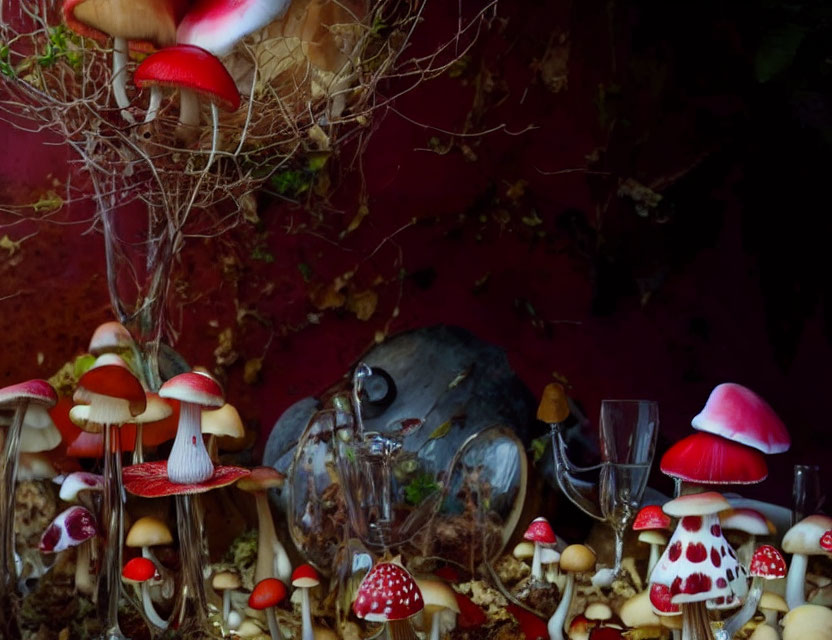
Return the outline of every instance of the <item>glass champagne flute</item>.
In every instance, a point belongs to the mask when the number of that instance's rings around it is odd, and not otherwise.
[[[600,428],[600,439],[602,462],[599,481],[599,506],[604,519],[613,530],[615,537],[615,559],[613,568],[600,572],[593,581],[597,584],[608,584],[620,573],[623,554],[624,537],[638,510],[647,482],[654,455],[658,428],[658,406],[656,402],[643,400],[604,400],[601,405]]]

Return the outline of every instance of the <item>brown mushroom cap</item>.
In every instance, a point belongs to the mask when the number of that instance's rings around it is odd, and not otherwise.
[[[237,572],[225,570],[215,573],[212,578],[212,587],[217,590],[232,590],[239,589],[242,584],[240,576]]]
[[[230,437],[235,439],[239,439],[245,437],[245,429],[241,418],[237,410],[233,405],[227,403],[218,409],[208,410],[203,410],[201,417],[201,430],[203,434],[209,434],[222,437]]]
[[[572,572],[576,573],[590,571],[595,565],[596,559],[596,555],[589,547],[579,544],[574,544],[566,547],[561,554],[560,563],[560,567],[562,571]]]
[[[251,473],[237,481],[236,486],[243,491],[252,492],[264,491],[273,488],[281,488],[285,480],[285,475],[271,467],[262,466],[251,469]]]
[[[178,0],[66,0],[63,5],[64,16],[69,27],[84,36],[102,40],[102,34],[133,40],[150,42],[158,46],[166,46],[174,43],[176,35],[176,23],[181,14],[184,3]]]
[[[170,530],[166,524],[161,520],[152,516],[144,516],[135,521],[135,522],[128,532],[125,544],[129,547],[148,547],[152,546],[172,544],[173,540]]]

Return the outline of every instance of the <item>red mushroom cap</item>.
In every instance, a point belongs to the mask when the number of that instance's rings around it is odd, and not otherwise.
[[[122,572],[122,578],[131,582],[144,582],[152,578],[156,573],[156,567],[152,561],[143,557],[135,557],[128,561],[124,566]]]
[[[261,610],[276,606],[287,594],[286,588],[282,582],[275,578],[267,578],[257,583],[249,597],[248,604],[252,609]]]
[[[199,93],[201,97],[215,103],[226,111],[235,111],[240,105],[240,96],[234,81],[221,61],[208,51],[192,45],[176,45],[162,49],[146,58],[135,71],[133,79],[137,87],[142,88],[156,86],[190,89]],[[166,385],[181,376],[177,376],[161,387]]]
[[[301,564],[293,572],[291,576],[291,585],[298,588],[312,588],[320,584],[320,579],[318,574],[314,568],[308,564]]]
[[[538,543],[549,544],[555,544],[557,539],[551,527],[546,518],[539,517],[532,521],[524,534],[524,539]]]
[[[832,528],[824,533],[820,539],[819,543],[822,549],[828,552],[832,552]]]
[[[159,390],[158,395],[162,398],[169,398],[205,407],[219,408],[224,404],[224,393],[219,384],[211,376],[193,372],[187,372],[174,377],[164,383]]]
[[[667,450],[661,461],[660,468],[663,473],[682,480],[702,484],[752,484],[759,483],[767,477],[768,472],[764,457],[759,451],[746,446],[706,432],[698,432],[679,441]]]
[[[750,563],[750,575],[754,577],[761,577],[765,579],[777,579],[785,577],[787,573],[787,567],[784,559],[781,553],[774,547],[770,545],[762,545],[755,550]]]
[[[142,463],[129,466],[123,469],[123,483],[126,490],[132,494],[148,498],[201,493],[232,484],[241,478],[249,474],[249,470],[243,468],[230,466],[215,466],[213,475],[202,483],[184,484],[174,483],[169,480],[167,473],[167,460]]]
[[[78,382],[79,387],[96,394],[126,400],[129,404],[130,413],[134,416],[138,415],[146,409],[146,395],[141,383],[121,358],[113,353],[105,353],[97,358],[91,368],[86,371],[80,378]]]
[[[27,400],[31,403],[42,405],[49,409],[57,403],[57,394],[53,388],[47,381],[39,379],[33,379],[28,381],[11,385],[0,389],[0,408],[7,408],[21,400]]]
[[[423,609],[424,604],[420,589],[408,571],[399,565],[391,562],[383,562],[375,565],[364,578],[359,586],[353,606],[353,610],[358,617],[373,622],[384,622],[407,619]]]
[[[661,506],[657,505],[649,505],[642,508],[638,513],[633,523],[632,529],[635,531],[664,529],[669,529],[671,522],[671,518],[663,511]]]
[[[223,55],[231,50],[237,42],[247,35],[264,27],[284,13],[289,1],[272,0],[268,2],[253,0],[196,0],[179,25],[177,31],[177,42],[198,45],[218,55]]]
[[[672,603],[672,594],[669,586],[660,583],[652,582],[650,585],[650,590],[649,597],[652,607],[657,614],[662,615],[676,615],[681,614],[681,608],[677,605]]]
[[[713,389],[703,409],[692,421],[692,426],[698,430],[712,433],[752,447],[768,454],[786,452],[792,442],[784,424],[771,407],[758,395],[744,386],[733,383],[723,383]]]

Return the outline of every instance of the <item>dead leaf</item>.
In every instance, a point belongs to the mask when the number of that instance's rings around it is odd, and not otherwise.
[[[252,358],[246,361],[244,368],[243,378],[245,383],[251,385],[255,384],[258,381],[260,372],[262,368],[263,360],[260,356],[256,358]]]
[[[378,304],[378,294],[374,291],[369,289],[364,291],[353,294],[349,296],[348,305],[348,309],[354,313],[359,320],[366,321],[370,319],[375,312]]]
[[[515,202],[524,196],[526,187],[528,186],[528,181],[524,179],[519,179],[509,186],[506,192],[506,197]]]
[[[430,435],[428,438],[429,440],[434,439],[439,439],[445,436],[450,432],[452,425],[452,421],[448,420],[439,425]]]
[[[6,233],[0,240],[0,248],[8,251],[10,257],[14,255],[21,247],[21,241],[13,241]]]
[[[369,213],[369,209],[366,205],[362,204],[358,208],[357,212],[350,222],[346,230],[348,234],[354,231],[361,225],[363,220]]]

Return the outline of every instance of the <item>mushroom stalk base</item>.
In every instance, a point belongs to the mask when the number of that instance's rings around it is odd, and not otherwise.
[[[573,597],[575,577],[574,573],[568,572],[566,583],[562,596],[557,608],[547,623],[547,628],[550,640],[564,640],[564,627],[571,603]]]
[[[710,624],[705,601],[682,604],[683,617],[682,640],[714,640],[713,634]]]
[[[805,576],[808,563],[808,556],[804,554],[794,553],[790,563],[787,577],[786,592],[786,600],[790,610],[805,604]]]
[[[314,640],[314,631],[312,627],[311,610],[309,592],[308,588],[301,588],[302,610],[302,640]]]
[[[123,491],[121,469],[121,452],[120,433],[118,425],[109,424],[104,426],[104,465],[103,474],[104,480],[101,528],[104,535],[104,547],[101,566],[96,587],[96,599],[99,617],[104,623],[105,632],[103,636],[104,640],[126,640],[119,627],[118,611],[121,594],[121,581],[123,526]]]
[[[273,607],[266,608],[266,616],[268,624],[271,640],[282,640],[282,636],[277,622]]]
[[[267,578],[276,577],[285,583],[289,583],[292,570],[291,564],[284,548],[277,537],[266,491],[260,491],[255,494],[256,506],[258,517],[258,550],[254,581],[259,582]]]

